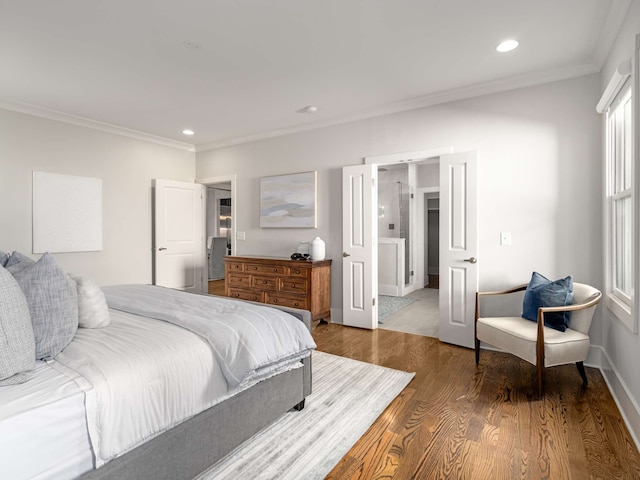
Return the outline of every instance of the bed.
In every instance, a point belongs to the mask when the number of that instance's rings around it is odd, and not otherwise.
[[[311,318],[310,312],[286,308],[280,309],[219,297],[193,294],[145,285],[121,285],[99,289],[108,305],[109,324],[96,328],[77,328],[70,342],[54,357],[35,362],[27,381],[0,387],[0,478],[83,479],[192,479],[250,437],[292,408],[301,409],[311,389],[310,351],[316,347],[310,334]],[[82,298],[82,279],[74,278],[77,291]],[[7,270],[0,268],[0,289],[5,278]],[[37,313],[29,306],[33,318]],[[79,300],[80,318],[83,309]]]

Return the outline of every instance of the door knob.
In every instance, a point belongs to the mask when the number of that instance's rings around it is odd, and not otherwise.
[[[342,256],[345,258],[349,256],[351,255],[345,252],[343,252]]]
[[[473,264],[477,263],[477,259],[475,257],[471,257],[467,259],[464,259],[465,262],[468,262]]]
[[[165,247],[159,247],[158,250],[161,251],[168,249]]]

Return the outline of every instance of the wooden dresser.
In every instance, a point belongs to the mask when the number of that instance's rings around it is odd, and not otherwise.
[[[225,295],[229,297],[308,310],[310,311],[314,320],[320,320],[330,317],[330,298],[331,260],[313,261],[296,261],[284,258],[243,256],[225,256]]]

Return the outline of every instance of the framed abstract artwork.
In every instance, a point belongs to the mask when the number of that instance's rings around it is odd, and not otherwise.
[[[265,177],[260,178],[260,227],[265,228],[317,228],[317,171]]]

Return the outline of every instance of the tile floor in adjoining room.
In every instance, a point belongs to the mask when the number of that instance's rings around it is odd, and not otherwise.
[[[423,288],[406,295],[407,298],[415,299],[416,301],[403,308],[385,319],[382,324],[379,324],[379,328],[432,337],[438,337],[439,327],[439,304],[438,300],[439,290],[431,288]]]

